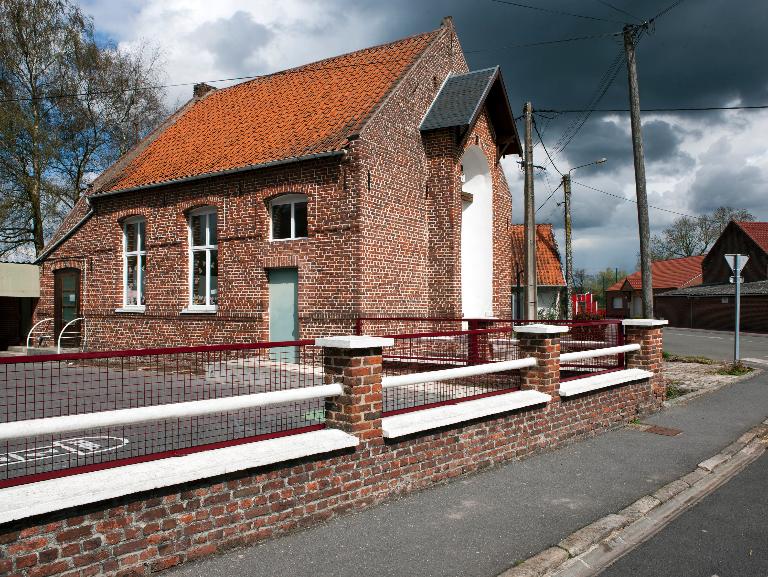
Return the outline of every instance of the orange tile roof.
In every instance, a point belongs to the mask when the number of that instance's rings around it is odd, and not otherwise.
[[[758,222],[736,221],[735,224],[741,228],[761,249],[768,253],[768,222]]]
[[[134,151],[136,157],[114,167],[113,172],[100,182],[95,193],[110,192],[314,154],[341,150],[349,136],[356,134],[394,85],[439,34],[439,29],[390,43],[350,53],[256,79],[212,92],[192,103],[171,123]]]
[[[702,281],[702,265],[705,255],[693,256],[652,262],[652,284],[654,289],[683,288],[700,285]],[[640,271],[636,271],[610,286],[606,291],[620,291],[626,282],[629,283],[633,290],[641,290],[642,286]]]
[[[537,284],[544,286],[566,286],[561,265],[559,252],[551,224],[537,224],[537,235],[536,250],[537,256]],[[512,225],[510,233],[513,265],[513,278],[517,266],[524,270],[525,254],[525,236],[524,225]]]

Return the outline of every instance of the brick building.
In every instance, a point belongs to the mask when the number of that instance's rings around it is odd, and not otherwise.
[[[677,289],[697,286],[702,283],[702,266],[705,256],[695,256],[656,261],[652,262],[652,279],[654,299],[654,310],[658,304],[658,295]],[[642,280],[640,271],[636,271],[620,280],[606,289],[606,316],[610,318],[627,318],[640,317],[642,313]]]
[[[743,254],[749,258],[742,272],[743,283],[741,287],[741,329],[750,332],[768,332],[768,222],[743,222],[731,221],[702,261],[703,283],[699,286],[683,288],[665,293],[657,299],[656,313],[658,317],[668,319],[670,326],[716,330],[733,330],[735,310],[735,286],[729,282],[733,274],[725,258],[726,254]]]
[[[287,339],[351,332],[356,316],[374,314],[483,317],[510,315],[512,279],[510,261],[510,194],[499,160],[521,150],[500,69],[469,71],[451,20],[446,18],[437,30],[277,73],[220,90],[204,85],[195,86],[194,97],[95,181],[39,256],[42,288],[35,318],[54,317],[53,336],[70,320],[85,317],[85,328],[75,323],[88,349]]]
[[[537,308],[542,312],[541,316],[551,315],[558,318],[562,309],[562,299],[566,285],[565,281],[558,247],[551,224],[537,224],[536,254],[537,298]],[[525,250],[524,225],[513,225],[511,228],[512,246],[513,318],[524,318],[525,262]]]

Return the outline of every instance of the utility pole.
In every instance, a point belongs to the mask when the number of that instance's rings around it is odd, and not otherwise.
[[[643,145],[641,126],[639,92],[636,65],[635,42],[635,34],[642,27],[626,25],[623,30],[625,51],[627,63],[631,117],[631,126],[633,147],[639,234],[640,240],[640,250],[643,318],[653,318],[653,296],[650,249],[650,234]]]
[[[525,141],[524,164],[525,177],[524,196],[524,230],[526,251],[525,268],[525,277],[526,319],[536,320],[537,316],[536,233],[534,191],[532,133],[532,103],[527,101],[524,106],[525,128],[524,137]]]
[[[571,206],[571,184],[570,171],[562,176],[564,192],[564,211],[565,241],[566,259],[565,257],[566,279],[566,318],[571,319],[572,315],[573,273],[572,248]]]
[[[605,158],[601,158],[594,161],[571,168],[564,174],[562,174],[562,183],[564,190],[565,235],[566,251],[566,293],[567,301],[566,310],[568,319],[572,319],[572,295],[574,287],[573,272],[572,237],[571,212],[571,173],[575,170],[604,163],[608,160]]]

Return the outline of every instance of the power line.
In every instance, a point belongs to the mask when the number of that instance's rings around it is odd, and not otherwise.
[[[657,14],[648,21],[650,23],[654,22],[654,21],[663,16],[684,2],[686,0],[676,0],[675,2]]]
[[[558,154],[566,148],[588,120],[591,115],[593,110],[602,99],[615,80],[622,66],[624,58],[624,51],[621,47],[615,57],[601,79],[596,91],[583,113],[569,124],[564,131],[555,145],[555,149]]]
[[[132,88],[99,90],[74,93],[65,93],[53,94],[37,97],[24,97],[1,99],[0,103],[29,102],[37,100],[50,100],[68,98],[84,98],[102,95],[117,94],[159,89],[176,88],[203,83],[213,84],[227,82],[244,81],[294,72],[297,68],[290,68],[286,70],[264,75],[257,74],[215,79],[131,87]],[[618,36],[620,32],[605,33],[526,43],[474,49],[464,52],[468,54],[544,46]],[[313,68],[317,63],[311,63],[298,68],[311,73],[320,73],[330,70],[368,66],[380,64],[389,64],[410,60],[405,58],[373,60],[365,62],[331,65],[321,65]]]
[[[763,105],[743,106],[721,106],[699,107],[690,107],[648,108],[642,108],[641,112],[651,113],[656,112],[697,112],[716,111],[739,110],[757,110],[768,109],[768,104]],[[616,109],[538,109],[537,112],[541,112],[561,114],[578,113],[583,113],[589,111],[592,113],[618,113],[631,112],[626,108],[620,108]]]
[[[614,5],[604,0],[595,0],[595,1],[616,11],[624,14],[632,18],[641,22],[644,20],[630,13],[625,10]]]
[[[526,43],[476,49],[463,51],[466,54],[471,54],[483,52],[498,51],[512,49],[525,48],[549,45],[580,41],[620,36],[623,32],[610,32],[605,33],[559,39]]]
[[[507,0],[491,0],[494,2],[502,4],[544,12],[552,14],[599,21],[623,24],[623,22],[615,20],[580,14],[540,7]]]
[[[586,188],[603,194],[615,198],[637,204],[636,200],[620,195],[608,192],[574,180],[572,182]],[[685,217],[692,218],[697,218],[696,216],[652,205],[648,205],[650,208]]]
[[[537,214],[541,208],[543,208],[552,197],[555,193],[562,185],[562,180],[555,189],[551,191],[550,195],[548,196],[536,210]]]
[[[562,172],[555,164],[553,159],[545,145],[541,134],[539,131],[537,124],[534,117],[533,121],[533,125],[536,133],[543,148],[551,164],[560,175],[563,176]]]

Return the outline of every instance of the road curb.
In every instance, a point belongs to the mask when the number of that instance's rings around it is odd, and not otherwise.
[[[618,513],[608,515],[576,531],[552,547],[501,573],[499,577],[588,577],[601,571],[638,545],[651,537],[687,509],[694,505],[721,486],[762,455],[768,446],[768,418],[764,422],[745,433],[719,453],[701,462],[696,469],[658,489],[653,493],[642,497]]]

